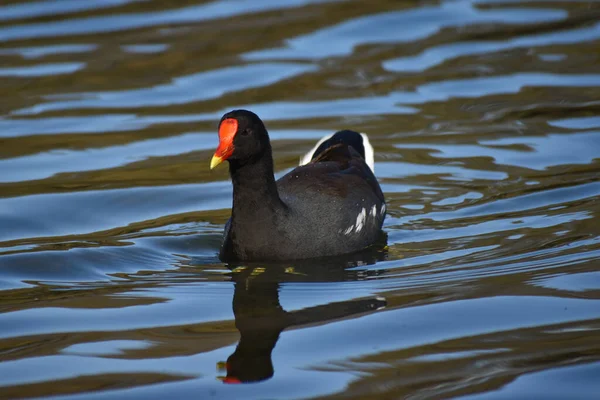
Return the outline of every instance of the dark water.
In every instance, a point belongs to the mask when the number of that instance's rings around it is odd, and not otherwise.
[[[71,399],[196,398],[345,398],[594,399],[600,388],[600,2],[571,0],[339,1],[312,0],[260,1],[57,0],[53,1],[3,1],[0,12],[0,398],[58,397]],[[369,133],[376,150],[376,173],[388,199],[388,250],[346,258],[281,265],[225,266],[215,257],[232,198],[226,168],[210,172],[207,165],[217,143],[216,124],[222,113],[238,106],[252,109],[264,118],[271,132],[278,175],[290,169],[318,138],[337,129],[350,128]]]

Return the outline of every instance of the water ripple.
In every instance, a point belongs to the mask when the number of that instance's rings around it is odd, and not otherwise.
[[[599,274],[600,144],[599,3],[594,1],[439,0],[424,2],[294,0],[290,1],[192,0],[173,6],[155,0],[15,1],[0,6],[0,83],[4,89],[0,113],[0,398],[114,398],[301,398],[333,396],[375,398],[508,398],[537,397],[592,398],[598,391]],[[386,245],[345,256],[283,263],[223,264],[217,259],[223,228],[230,215],[232,189],[226,167],[210,171],[207,164],[218,141],[216,124],[223,113],[235,108],[249,108],[264,118],[272,143],[276,178],[291,170],[319,138],[341,128],[367,132],[375,151],[377,176],[387,199]],[[253,385],[223,385],[240,380]]]

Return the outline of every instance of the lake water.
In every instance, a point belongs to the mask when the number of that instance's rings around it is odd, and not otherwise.
[[[323,398],[390,399],[597,399],[600,387],[600,2],[569,0],[465,0],[425,1],[227,0],[213,1],[103,0],[5,1],[0,7],[0,398],[131,399],[165,398],[276,399]],[[278,177],[293,167],[321,136],[346,127],[368,133],[376,150],[376,174],[388,200],[387,249],[337,259],[272,265],[226,265],[217,259],[223,226],[230,214],[231,188],[226,167],[210,171],[208,165],[218,141],[216,126],[221,114],[235,108],[253,109],[265,120],[270,131]]]

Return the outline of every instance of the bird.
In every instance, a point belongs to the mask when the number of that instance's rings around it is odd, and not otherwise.
[[[272,150],[268,133],[264,123],[254,112],[240,109],[223,114],[218,126],[219,144],[210,162],[211,170],[224,161],[229,162],[229,171],[233,187],[233,200],[231,216],[225,226],[219,257],[222,262],[286,261],[326,257],[353,253],[375,245],[382,234],[382,227],[386,214],[385,198],[373,171],[373,151],[366,135],[350,130],[339,131],[322,139],[308,155],[302,158],[299,166],[293,169],[279,179],[275,180]]]

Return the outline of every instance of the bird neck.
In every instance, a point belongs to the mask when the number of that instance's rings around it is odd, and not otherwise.
[[[279,195],[273,171],[273,161],[270,145],[262,154],[244,163],[240,163],[236,160],[230,160],[230,173],[233,185],[233,199],[232,216],[239,218],[264,218],[278,208],[284,207]]]

